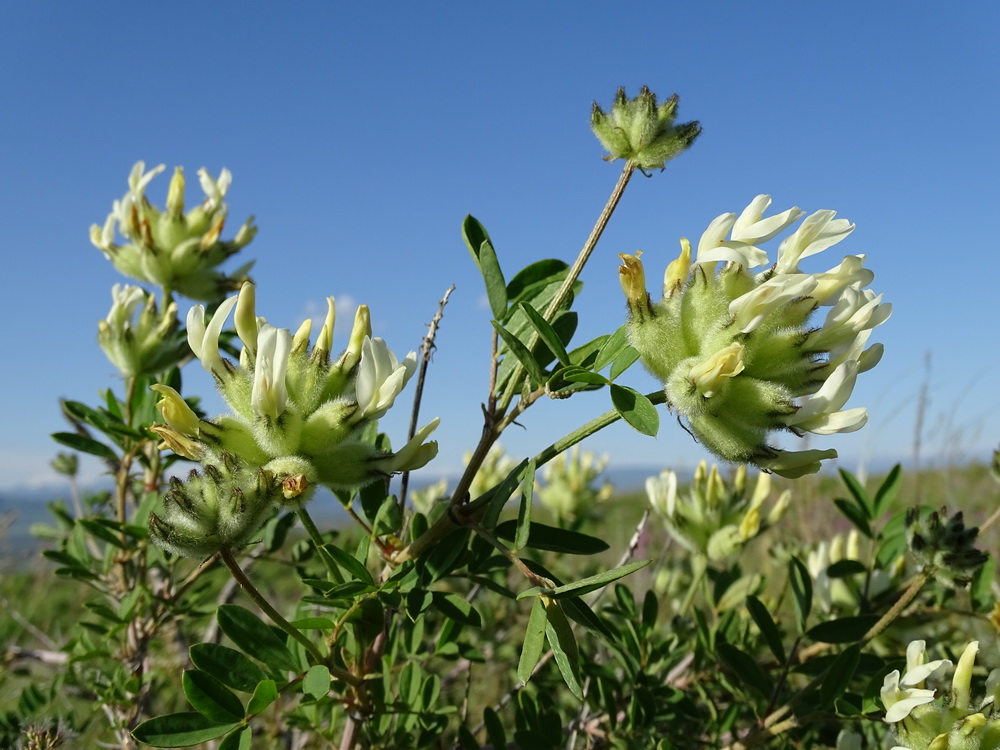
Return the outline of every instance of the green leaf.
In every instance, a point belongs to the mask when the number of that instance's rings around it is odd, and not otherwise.
[[[192,663],[201,670],[211,675],[230,687],[245,692],[252,692],[260,681],[267,680],[267,676],[261,668],[242,653],[226,646],[212,643],[200,643],[190,646],[189,653]]]
[[[513,356],[519,361],[536,385],[545,382],[547,376],[544,370],[525,345],[516,336],[494,320],[491,324],[501,337]]]
[[[833,705],[834,701],[842,695],[856,672],[860,658],[860,645],[856,643],[850,646],[837,656],[820,685],[820,697],[821,705],[828,707]]]
[[[251,750],[252,728],[248,726],[231,733],[219,744],[218,750]]]
[[[247,715],[257,715],[274,702],[279,696],[275,681],[270,679],[264,679],[256,685],[247,706]]]
[[[605,334],[594,338],[594,339],[570,351],[569,355],[571,363],[586,368],[591,368],[597,359],[598,353],[611,336]]]
[[[617,358],[615,359],[609,372],[609,376],[611,380],[615,379],[635,363],[640,357],[639,352],[631,346],[627,346]]]
[[[493,529],[502,510],[507,501],[518,487],[528,464],[528,459],[524,459],[509,472],[502,482],[495,487],[488,491],[490,498],[486,511],[483,516],[482,523],[485,528],[489,530]]]
[[[626,326],[622,325],[610,336],[605,341],[598,353],[592,369],[595,371],[599,371],[617,359],[620,354],[625,350],[628,345],[626,330]]]
[[[488,707],[483,710],[483,719],[487,734],[487,739],[493,748],[506,748],[508,744],[503,724],[495,711],[492,708]]]
[[[634,389],[612,383],[610,389],[613,406],[627,423],[642,434],[655,437],[658,431],[659,423],[659,416],[655,407],[648,398]]]
[[[559,283],[565,278],[569,269],[569,265],[563,261],[556,259],[543,259],[529,265],[517,273],[509,283],[507,289],[507,296],[509,300],[521,301],[519,297],[532,288],[536,288]]]
[[[777,626],[766,606],[756,596],[748,596],[746,602],[747,608],[765,641],[779,663],[784,663],[786,658],[782,640]]]
[[[835,498],[834,503],[846,518],[866,536],[872,539],[873,535],[867,516],[866,510],[862,509],[854,502],[849,501],[843,498]]]
[[[142,723],[133,730],[132,735],[136,740],[155,747],[174,748],[191,746],[223,736],[236,727],[237,723],[216,723],[196,712],[182,712],[157,717]]]
[[[993,609],[995,601],[992,592],[992,585],[996,577],[997,563],[995,555],[990,555],[986,562],[975,571],[970,586],[970,596],[976,611],[986,614]]]
[[[518,600],[531,596],[540,595],[553,599],[561,599],[569,597],[578,597],[605,586],[609,583],[620,579],[648,565],[651,560],[644,560],[634,562],[567,584],[548,589],[537,587],[525,591],[518,595]]]
[[[300,664],[282,640],[272,631],[270,627],[253,613],[237,605],[225,604],[219,607],[217,618],[220,628],[233,642],[240,649],[279,671],[300,671]]]
[[[331,678],[329,669],[324,665],[314,665],[307,672],[303,679],[302,684],[303,692],[314,697],[317,701],[327,695],[330,689]]]
[[[574,371],[571,370],[564,373],[563,377],[566,381],[598,385],[607,385],[610,381],[598,373],[588,371],[581,369]]]
[[[583,691],[580,671],[578,647],[571,627],[568,620],[557,602],[553,600],[546,600],[544,604],[546,611],[546,636],[556,662],[564,681],[571,691],[579,700],[583,700]]]
[[[374,578],[363,563],[354,556],[342,549],[331,543],[322,546],[322,548],[350,577],[367,585],[374,585]]]
[[[812,580],[807,568],[798,558],[792,557],[788,565],[790,582],[793,594],[795,609],[796,620],[799,632],[805,632],[806,624],[811,610],[813,597]]]
[[[877,491],[874,499],[873,508],[873,513],[874,517],[879,517],[892,505],[898,494],[902,481],[902,470],[900,464],[896,464],[890,471]]]
[[[873,504],[864,488],[854,475],[842,468],[838,470],[842,480],[847,487],[852,497],[858,506],[864,513],[867,519],[871,520],[874,517],[872,513]]]
[[[530,324],[542,341],[549,349],[552,355],[564,366],[570,364],[569,357],[567,352],[557,333],[538,311],[527,302],[520,302],[519,307],[526,316]]]
[[[753,689],[765,699],[769,699],[773,691],[773,682],[760,668],[754,659],[747,653],[729,643],[722,642],[717,644],[716,651],[722,660],[737,680]]]
[[[182,678],[182,684],[184,693],[193,708],[207,718],[215,722],[233,722],[243,720],[244,708],[239,698],[234,694],[219,680],[206,672],[198,669],[184,671]]]
[[[109,544],[120,549],[124,549],[128,544],[121,537],[96,519],[85,519],[78,519],[78,524],[89,532],[92,536],[96,537]]]
[[[480,271],[483,277],[492,313],[495,319],[499,320],[503,319],[507,311],[507,302],[506,285],[499,262],[494,249],[490,241],[486,240],[481,245],[479,255],[479,263]]]
[[[493,316],[498,320],[503,319],[507,305],[507,287],[489,236],[482,224],[471,215],[467,215],[462,226],[462,236],[484,280]]]
[[[541,598],[536,598],[533,602],[526,629],[519,662],[517,669],[517,678],[521,684],[527,684],[536,665],[541,656],[545,643],[547,618],[545,606]]]
[[[867,573],[867,569],[865,565],[856,560],[841,560],[828,566],[826,572],[829,578],[842,578]]]
[[[526,546],[530,540],[531,518],[533,499],[534,478],[536,469],[535,460],[531,459],[527,464],[521,484],[521,497],[514,539],[514,550],[516,551]]]
[[[859,641],[879,619],[877,615],[858,616],[846,617],[821,623],[809,630],[807,634],[813,640],[826,643],[854,643]]]
[[[96,440],[76,433],[62,432],[52,433],[51,437],[58,442],[73,449],[99,457],[116,463],[119,459],[116,453],[106,445]]]
[[[481,617],[468,601],[455,594],[440,592],[433,592],[433,606],[442,614],[449,619],[462,624],[481,628]]]
[[[528,539],[524,546],[531,548],[568,554],[591,555],[606,551],[610,547],[605,541],[585,534],[539,523],[532,523],[529,530]],[[507,541],[514,541],[517,531],[517,521],[512,519],[501,523],[496,526],[494,532],[498,537]]]
[[[315,617],[308,617],[295,620],[290,623],[295,628],[301,630],[308,630],[312,629],[321,630],[331,630],[335,629],[336,625],[333,621],[327,618]]]

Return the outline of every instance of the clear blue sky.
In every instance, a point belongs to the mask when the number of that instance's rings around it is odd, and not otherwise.
[[[850,405],[870,408],[870,424],[856,435],[814,438],[813,447],[837,447],[849,469],[866,460],[911,456],[919,390],[930,383],[922,452],[926,461],[985,459],[1000,440],[996,319],[1000,60],[995,49],[1000,6],[986,2],[938,6],[905,3],[495,3],[71,3],[23,1],[0,7],[0,214],[3,230],[4,412],[0,432],[0,488],[53,481],[49,433],[63,428],[55,400],[61,396],[94,403],[113,371],[96,345],[96,325],[110,307],[110,285],[124,280],[88,241],[89,225],[103,221],[135,161],[232,171],[230,234],[250,212],[261,231],[244,255],[257,259],[258,309],[275,324],[292,327],[319,310],[326,294],[371,305],[375,328],[400,355],[417,346],[445,288],[457,284],[442,327],[422,414],[442,417],[441,454],[429,473],[454,471],[479,432],[490,332],[482,287],[458,231],[469,212],[488,227],[508,276],[537,257],[574,258],[620,171],[604,162],[588,125],[592,99],[608,106],[618,85],[681,96],[680,120],[700,119],[705,131],[693,149],[650,180],[635,178],[584,276],[585,294],[578,303],[584,335],[612,331],[624,318],[615,254],[642,249],[654,277],[677,251],[678,236],[697,237],[716,214],[740,210],[756,193],[773,193],[776,208],[833,209],[857,224],[856,232],[821,261],[829,268],[847,253],[864,253],[895,314],[876,334],[887,348],[882,364],[860,379]],[[587,444],[622,465],[681,466],[701,458],[701,450],[665,413],[659,438],[652,441],[619,424]],[[525,456],[609,407],[606,393],[532,408],[504,445]],[[655,383],[636,367],[623,381],[647,392]],[[207,394],[209,378],[191,371],[186,388]],[[162,203],[166,176],[154,182],[149,195]],[[398,441],[405,419],[385,423]]]

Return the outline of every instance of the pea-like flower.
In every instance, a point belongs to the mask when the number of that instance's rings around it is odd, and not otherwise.
[[[958,748],[973,750],[997,750],[1000,746],[1000,717],[997,713],[997,696],[1000,685],[1000,670],[994,669],[986,679],[984,697],[974,704],[972,683],[975,661],[980,645],[976,640],[967,645],[955,666],[950,690],[932,689],[925,684],[939,680],[952,661],[946,660],[924,661],[925,641],[919,640],[910,643],[907,649],[907,669],[901,677],[897,669],[886,676],[880,694],[886,710],[885,722],[892,724],[893,737],[899,750],[943,750]]]
[[[210,419],[200,419],[175,390],[164,385],[153,386],[162,397],[159,405],[165,422],[151,427],[175,453],[202,462],[208,479],[219,474],[232,485],[229,467],[237,460],[242,473],[259,485],[262,474],[281,488],[266,495],[277,502],[300,504],[308,500],[317,486],[350,491],[397,472],[421,468],[437,454],[437,443],[427,439],[439,423],[435,418],[395,453],[378,447],[374,422],[390,408],[415,367],[416,356],[412,352],[400,363],[382,339],[372,339],[367,307],[359,308],[347,350],[337,359],[330,358],[335,311],[334,298],[328,298],[328,314],[313,347],[309,347],[310,320],[293,335],[290,330],[272,326],[256,315],[253,284],[246,283],[239,296],[224,300],[207,323],[204,307],[196,306],[188,314],[188,339],[191,349],[214,378],[232,412]],[[227,319],[235,308],[237,334],[244,345],[237,364],[220,353],[219,337]],[[189,478],[190,489],[173,488],[182,508],[202,506],[180,501],[204,493],[205,478]],[[166,538],[171,514],[159,519],[158,538]],[[184,540],[188,521],[178,521],[180,531],[169,538]],[[262,514],[243,514],[248,523],[262,521]],[[204,553],[204,545],[191,547],[193,555]],[[175,541],[169,548],[177,551],[182,545]]]
[[[720,561],[736,556],[745,545],[779,520],[789,503],[790,494],[786,489],[764,517],[763,506],[772,491],[769,474],[761,473],[752,489],[748,486],[746,465],[739,466],[731,483],[726,483],[715,464],[709,469],[705,461],[699,464],[690,487],[684,492],[679,492],[677,473],[667,469],[656,477],[647,478],[646,488],[649,501],[654,512],[661,517],[670,536],[687,550],[707,560]]]
[[[827,272],[809,273],[800,270],[799,262],[845,239],[855,227],[831,211],[816,211],[779,244],[776,261],[771,266],[761,245],[782,233],[804,214],[796,207],[765,218],[771,196],[759,195],[739,214],[724,214],[713,220],[701,237],[695,254],[688,240],[681,239],[681,254],[666,268],[662,299],[654,304],[646,290],[645,273],[639,255],[621,254],[620,279],[629,307],[628,337],[647,369],[663,382],[668,402],[688,424],[692,433],[714,454],[729,461],[753,464],[791,478],[818,471],[821,460],[837,456],[834,450],[781,451],[770,444],[772,435],[782,430],[800,436],[807,432],[824,435],[857,430],[867,422],[866,408],[845,408],[859,374],[876,365],[882,354],[881,344],[867,346],[872,330],[889,318],[891,307],[867,287],[874,275],[863,267],[864,255],[849,256]],[[816,326],[810,318],[821,307],[829,308],[822,325]]]
[[[171,302],[160,313],[154,295],[148,294],[140,287],[114,284],[112,291],[113,304],[106,318],[98,322],[98,342],[108,358],[125,377],[132,377],[159,372],[175,364],[185,352],[183,338],[178,331],[176,304]]]
[[[231,241],[220,239],[227,216],[227,207],[223,201],[232,179],[229,171],[223,168],[218,179],[212,178],[205,169],[198,170],[199,181],[206,196],[203,203],[184,213],[185,178],[182,168],[176,168],[168,190],[166,205],[162,210],[152,205],[145,195],[146,186],[166,168],[160,165],[147,172],[142,161],[135,164],[128,178],[129,189],[120,201],[116,201],[103,226],[93,225],[90,232],[91,242],[126,276],[162,287],[168,293],[177,292],[196,300],[213,300],[230,290],[238,289],[252,265],[248,263],[229,276],[217,270],[217,266],[250,242],[256,233],[252,217],[245,222]],[[126,243],[116,244],[116,230]]]

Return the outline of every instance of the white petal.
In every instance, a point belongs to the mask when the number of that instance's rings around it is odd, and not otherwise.
[[[723,242],[735,223],[737,216],[733,213],[727,213],[719,216],[714,219],[700,238],[696,258],[700,261],[702,253],[717,247]]]
[[[703,252],[700,248],[694,264],[707,263],[715,263],[720,261],[736,263],[748,269],[766,265],[769,261],[766,252],[752,245],[741,242],[724,241],[711,248],[706,248]]]

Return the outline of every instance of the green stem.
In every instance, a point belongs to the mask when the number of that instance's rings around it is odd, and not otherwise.
[[[324,543],[321,533],[304,506],[299,508],[296,512],[306,531],[315,549],[318,556],[323,560],[328,572],[329,579],[340,584],[345,582],[340,572],[339,568],[323,547]]]
[[[636,164],[631,160],[627,160],[611,194],[578,256],[555,296],[550,303],[543,316],[546,321],[551,323],[555,315],[568,298],[585,265],[589,259],[619,202],[636,168]],[[523,367],[519,362],[508,384],[507,390],[500,404],[500,411],[505,412],[513,399],[520,391],[520,384],[525,372]],[[540,338],[535,332],[528,343],[528,350],[532,351]]]
[[[393,564],[399,564],[408,560],[417,559],[442,540],[448,533],[462,525],[468,525],[462,518],[473,518],[487,506],[491,498],[489,492],[467,504],[458,505],[460,496],[456,493],[453,497],[453,505],[425,532],[392,558]],[[564,451],[622,418],[618,410],[609,410],[556,441],[535,456],[536,469],[540,467]],[[645,394],[653,405],[665,403],[666,397],[663,391]],[[483,457],[493,442],[486,442],[485,435],[477,450],[482,449]]]
[[[229,549],[223,547],[219,553],[221,558],[234,578],[263,612],[277,625],[302,645],[313,658],[316,663],[323,663],[325,659],[314,643],[307,638],[303,633],[289,623],[256,588],[242,570]]]
[[[928,567],[915,577],[913,581],[899,599],[893,605],[869,630],[862,638],[860,644],[864,646],[876,637],[889,626],[914,599],[927,581],[933,576],[933,570]]]
[[[693,603],[694,599],[704,580],[707,570],[707,561],[703,555],[696,555],[692,561],[692,580],[688,591],[679,609],[677,614],[683,617],[686,615]]]

